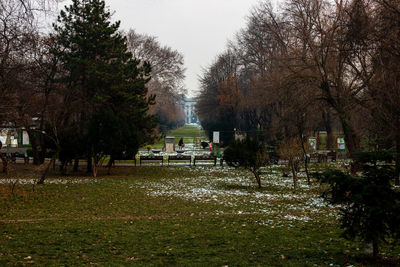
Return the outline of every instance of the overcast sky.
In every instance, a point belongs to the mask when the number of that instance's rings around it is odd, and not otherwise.
[[[135,29],[139,33],[146,33],[157,37],[161,44],[167,45],[183,54],[185,59],[186,75],[185,84],[191,96],[199,89],[198,77],[201,73],[201,68],[206,67],[211,64],[216,55],[224,51],[228,39],[233,39],[235,33],[246,25],[246,19],[252,7],[257,4],[260,0],[106,0],[106,3],[112,11],[116,11],[112,19],[120,20],[122,29],[127,30],[131,28]],[[70,1],[66,1],[60,4],[61,8]]]

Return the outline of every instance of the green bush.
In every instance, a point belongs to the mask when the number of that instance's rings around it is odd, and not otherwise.
[[[202,141],[201,144],[202,148],[204,149],[208,147],[209,146],[208,142],[204,141]]]
[[[211,155],[217,157],[217,158],[221,158],[225,155],[224,154],[220,149],[219,147],[214,146],[212,151],[211,154]]]
[[[256,179],[259,188],[261,188],[260,168],[268,164],[269,162],[269,158],[266,150],[264,144],[257,139],[248,136],[242,140],[233,140],[225,150],[224,153],[224,158],[228,165],[235,167],[241,167],[248,170],[252,172]]]
[[[382,152],[377,153],[372,152],[357,154],[357,159],[362,170],[362,174],[359,178],[337,170],[328,170],[321,174],[314,175],[323,183],[330,186],[322,195],[326,200],[332,204],[340,204],[341,226],[344,229],[343,236],[348,239],[352,240],[358,238],[367,243],[372,243],[373,249],[373,256],[376,257],[379,252],[379,245],[383,242],[388,242],[391,240],[396,240],[400,232],[400,193],[393,188],[390,182],[393,176],[393,167],[383,163],[390,162],[393,158],[390,153]]]

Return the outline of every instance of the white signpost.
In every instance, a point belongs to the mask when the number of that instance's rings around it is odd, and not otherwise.
[[[3,146],[5,147],[6,146],[7,136],[0,136],[0,140]]]
[[[25,131],[22,132],[23,136],[23,140],[22,144],[25,145],[29,145],[29,137],[27,132]]]
[[[218,144],[219,144],[220,135],[218,134],[221,134],[217,131],[214,131],[213,134],[213,143]]]
[[[312,147],[313,151],[316,151],[317,145],[317,139],[314,137],[309,137],[308,140],[310,146]]]

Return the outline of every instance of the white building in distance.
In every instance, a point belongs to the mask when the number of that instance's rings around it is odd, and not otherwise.
[[[196,99],[192,98],[188,98],[184,95],[181,95],[181,106],[184,112],[185,116],[185,124],[198,123],[199,123],[197,116],[195,111]]]

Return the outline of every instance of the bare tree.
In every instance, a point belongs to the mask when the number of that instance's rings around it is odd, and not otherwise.
[[[33,118],[39,115],[37,111],[41,109],[40,102],[37,94],[40,89],[39,81],[44,77],[38,72],[37,56],[41,38],[38,29],[39,21],[38,17],[45,12],[49,12],[55,2],[50,0],[0,0],[0,109],[0,120],[2,125],[6,124],[15,127],[24,127],[28,132],[32,146],[34,151],[36,151],[36,136],[32,131]],[[36,165],[38,162],[38,157],[34,157]]]
[[[373,73],[369,63],[370,58],[365,50],[350,47],[351,42],[346,39],[347,28],[346,28],[348,1],[342,1],[332,4],[328,1],[320,1],[306,0],[296,1],[290,1],[285,8],[285,13],[293,33],[292,42],[287,44],[287,49],[291,57],[295,58],[297,63],[301,68],[309,71],[307,77],[301,74],[298,76],[312,81],[312,85],[319,91],[318,97],[326,102],[336,113],[340,120],[345,137],[347,148],[351,153],[360,151],[359,137],[351,122],[354,109],[362,100],[363,91],[367,88],[368,82]]]
[[[1,96],[0,97],[0,114],[2,121],[10,122],[11,117],[15,114],[16,108],[16,99],[15,94],[21,81],[21,73],[25,67],[25,55],[29,51],[32,37],[34,30],[32,27],[30,16],[26,15],[23,3],[17,1],[7,0],[2,0],[0,4],[0,85]]]
[[[296,191],[298,182],[297,175],[299,168],[299,164],[301,161],[301,157],[303,156],[303,152],[301,147],[301,143],[298,138],[288,138],[283,140],[279,146],[279,155],[280,155],[282,159],[284,159],[288,161],[288,168],[290,169],[292,173],[293,185],[293,190]]]
[[[2,161],[3,167],[3,173],[6,173],[8,176],[9,170],[8,161],[6,157],[3,153],[0,152],[0,157]],[[0,151],[2,147],[3,146],[1,140],[0,142]]]
[[[400,33],[400,2],[391,0],[374,0],[375,8],[374,33],[376,48],[373,64],[375,71],[369,91],[371,115],[370,116],[371,122],[375,122],[374,127],[372,130],[375,134],[374,138],[378,140],[378,144],[384,148],[394,146],[396,153],[396,167],[395,178],[396,184],[399,184],[400,166],[400,109],[399,105],[400,101],[400,41],[399,37]]]
[[[180,94],[184,94],[186,90],[183,84],[185,68],[183,55],[177,51],[167,46],[160,44],[156,37],[144,34],[140,34],[132,29],[127,32],[127,42],[129,50],[135,58],[149,62],[152,68],[151,75],[152,78],[148,84],[150,94],[156,95],[156,105],[153,106],[150,111],[152,114],[156,114],[160,122],[160,130],[165,132],[170,128],[175,127],[184,123],[184,115],[182,110],[180,110]]]

